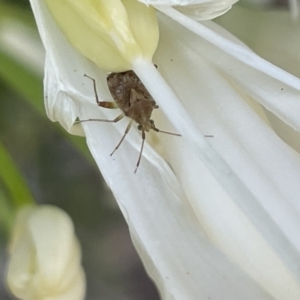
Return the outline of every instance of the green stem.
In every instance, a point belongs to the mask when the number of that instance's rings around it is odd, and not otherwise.
[[[8,235],[12,228],[14,220],[15,214],[12,207],[9,202],[5,194],[1,189],[0,192],[0,228],[4,233]]]
[[[34,204],[35,202],[33,197],[20,171],[14,162],[10,155],[1,142],[0,143],[0,178],[6,187],[12,202],[14,210],[17,210],[20,206],[28,204]],[[0,220],[2,212],[0,209]]]

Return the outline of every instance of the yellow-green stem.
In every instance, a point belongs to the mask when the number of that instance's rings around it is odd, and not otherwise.
[[[10,155],[6,149],[0,141],[0,179],[7,190],[7,198],[4,192],[0,192],[0,218],[3,228],[10,228],[12,219],[14,214],[21,206],[26,205],[33,205],[35,201],[22,174]]]

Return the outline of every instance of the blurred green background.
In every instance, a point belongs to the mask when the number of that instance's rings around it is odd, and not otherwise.
[[[156,289],[147,276],[131,242],[126,224],[111,193],[104,182],[85,144],[85,139],[69,135],[57,124],[53,123],[46,117],[43,100],[43,64],[44,54],[28,0],[0,0],[0,208],[1,212],[0,229],[0,300],[14,299],[5,290],[6,248],[8,239],[7,222],[11,217],[15,206],[20,200],[30,202],[31,196],[39,203],[53,204],[65,210],[74,221],[77,234],[82,245],[83,263],[87,276],[87,299],[120,300],[159,299]]]
[[[69,135],[57,124],[53,123],[46,117],[43,100],[43,68],[44,52],[42,47],[28,0],[0,0],[0,213],[0,300],[12,299],[5,289],[6,249],[8,238],[8,226],[15,208],[20,201],[29,202],[33,199],[39,203],[53,204],[65,210],[75,222],[76,232],[82,245],[83,263],[87,276],[87,300],[97,299],[108,300],[136,300],[145,299],[158,300],[159,296],[153,284],[147,276],[131,242],[126,224],[111,193],[104,182],[86,146],[84,138]],[[254,5],[258,9],[268,9],[273,6],[287,5],[287,0],[243,0],[244,5]]]

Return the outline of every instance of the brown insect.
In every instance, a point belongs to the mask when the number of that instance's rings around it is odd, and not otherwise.
[[[135,73],[133,70],[119,73],[112,73],[107,76],[107,83],[112,96],[115,102],[101,101],[99,100],[96,88],[96,80],[86,74],[83,76],[90,78],[93,82],[93,86],[97,105],[106,108],[118,108],[123,112],[119,116],[112,120],[98,119],[94,119],[82,120],[81,122],[89,121],[112,122],[116,123],[125,116],[129,117],[130,120],[120,141],[110,155],[112,156],[117,149],[118,149],[125,138],[131,127],[134,120],[138,124],[137,128],[142,132],[142,143],[135,171],[136,172],[140,163],[145,139],[145,132],[149,132],[151,129],[155,131],[178,136],[182,136],[180,134],[163,131],[156,128],[154,122],[151,118],[152,111],[158,108],[158,106],[148,91]]]

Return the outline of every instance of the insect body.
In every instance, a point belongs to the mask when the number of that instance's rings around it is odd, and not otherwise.
[[[140,80],[133,71],[129,71],[121,73],[112,73],[107,77],[107,81],[109,89],[114,99],[118,106],[123,112],[126,116],[130,118],[140,125],[140,130],[148,132],[151,129],[155,128],[153,121],[150,119],[153,109],[159,108],[158,106]]]
[[[162,131],[155,127],[154,121],[150,119],[153,109],[157,109],[158,106],[143,84],[134,72],[133,70],[120,73],[112,73],[107,76],[107,83],[112,96],[115,102],[99,101],[96,89],[96,83],[94,79],[86,75],[84,75],[92,80],[97,104],[102,107],[109,108],[119,108],[122,112],[122,114],[112,120],[94,119],[80,121],[90,121],[117,122],[125,116],[131,119],[120,141],[111,154],[112,155],[119,147],[125,138],[131,127],[134,120],[138,124],[138,128],[142,133],[142,143],[140,152],[135,171],[136,172],[140,162],[144,145],[145,137],[145,132],[149,132],[151,129],[155,131],[173,135],[180,136],[179,134]]]

